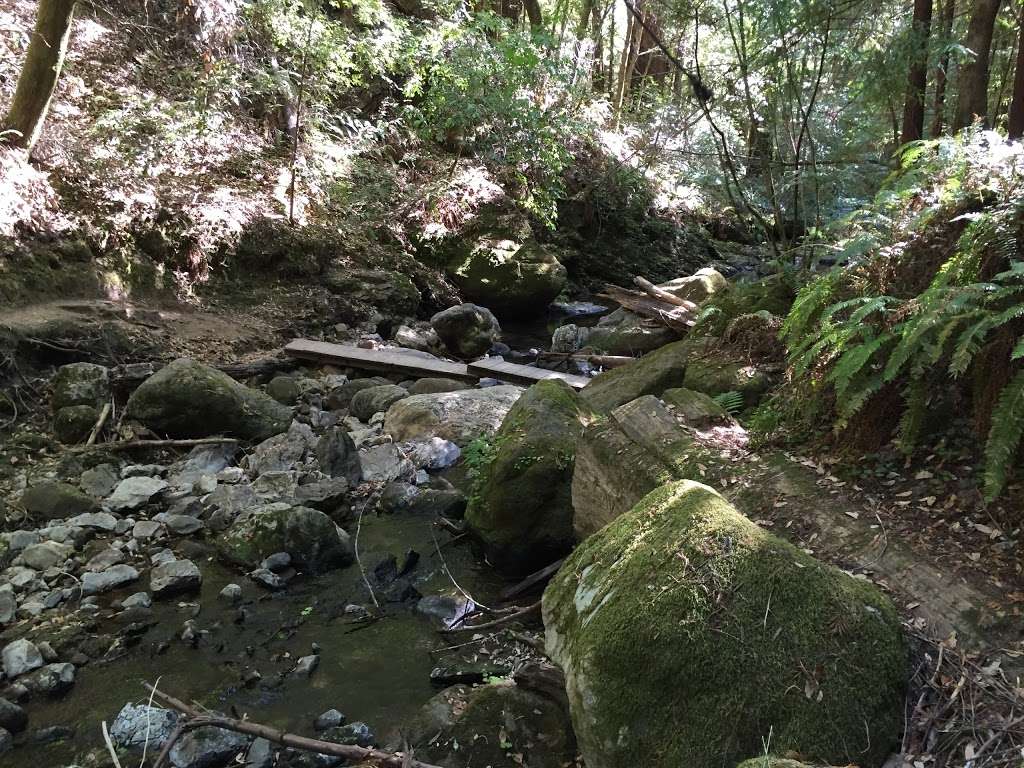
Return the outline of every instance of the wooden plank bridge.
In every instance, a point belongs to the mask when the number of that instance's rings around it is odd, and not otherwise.
[[[468,364],[444,360],[428,354],[411,350],[385,349],[365,349],[353,346],[302,339],[295,339],[284,348],[285,353],[293,358],[382,373],[396,373],[412,377],[445,377],[473,384],[482,378],[492,378],[515,384],[530,385],[542,380],[561,379],[575,389],[582,389],[591,380],[586,377],[508,362],[499,357],[485,358]]]

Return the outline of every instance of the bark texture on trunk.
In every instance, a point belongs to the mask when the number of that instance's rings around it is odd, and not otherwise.
[[[959,67],[958,99],[954,125],[954,130],[958,131],[970,125],[977,118],[981,118],[984,122],[987,117],[990,54],[995,22],[1002,0],[975,0],[964,44],[974,53],[974,58]]]
[[[912,55],[908,75],[908,88],[904,108],[901,143],[923,139],[924,121],[924,107],[927,78],[928,43],[930,34],[932,14],[932,0],[914,0],[912,35]]]
[[[39,137],[62,68],[70,33],[75,0],[40,0],[34,29],[12,101],[0,131],[0,135],[7,144],[31,151]]]
[[[931,138],[937,138],[942,135],[945,125],[945,100],[948,81],[948,74],[950,63],[950,53],[947,47],[943,52],[936,72],[933,117],[931,129]],[[956,0],[946,0],[943,6],[941,21],[941,41],[944,46],[950,41],[956,5]]]
[[[1024,4],[1021,4],[1018,31],[1018,45],[1016,67],[1008,119],[1008,135],[1011,140],[1018,140],[1024,137]]]

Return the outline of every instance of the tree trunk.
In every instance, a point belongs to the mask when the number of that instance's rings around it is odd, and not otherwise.
[[[36,22],[10,108],[0,130],[0,136],[7,144],[27,149],[30,153],[38,139],[62,68],[70,33],[75,0],[40,0],[37,11]]]
[[[975,0],[964,44],[974,55],[974,59],[960,67],[958,87],[958,99],[953,130],[958,131],[972,124],[977,117],[984,121],[987,115],[990,52],[996,18],[1001,4],[1001,0]]]
[[[912,37],[912,51],[908,77],[908,88],[904,108],[902,132],[900,140],[902,144],[923,139],[924,117],[924,103],[927,78],[928,45],[932,15],[932,0],[914,0],[913,20],[911,33]]]
[[[524,3],[530,26],[532,32],[539,32],[543,30],[543,16],[539,0],[524,0]]]
[[[941,57],[939,66],[936,72],[935,81],[934,112],[931,130],[931,138],[937,138],[942,135],[945,121],[945,100],[950,62],[950,54],[948,47],[952,32],[952,27],[955,14],[956,0],[945,0],[942,11],[942,37],[941,42],[945,48]]]
[[[1018,32],[1018,46],[1016,66],[1012,96],[1009,110],[1008,125],[1008,135],[1011,140],[1018,140],[1024,137],[1024,3],[1021,4]]]

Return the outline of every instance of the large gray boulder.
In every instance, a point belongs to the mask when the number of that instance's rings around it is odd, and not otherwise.
[[[429,439],[436,436],[462,447],[477,438],[492,435],[497,431],[510,408],[523,392],[521,388],[509,385],[412,396],[399,401],[390,407],[385,418],[384,431],[400,442]]]
[[[230,527],[217,541],[219,555],[233,564],[249,569],[257,568],[268,556],[281,552],[287,552],[295,566],[309,573],[320,573],[351,564],[354,559],[354,551],[348,534],[337,526],[326,514],[314,509],[282,503],[274,503],[252,509]]]
[[[483,356],[500,336],[500,327],[496,318],[488,308],[469,303],[464,303],[438,312],[431,319],[431,325],[448,350],[457,357],[471,359]]]
[[[55,413],[64,408],[75,406],[89,406],[95,408],[100,406],[110,398],[110,372],[105,366],[84,362],[63,365],[58,369],[51,382],[51,407]]]
[[[606,412],[644,395],[659,395],[667,389],[683,386],[690,349],[688,342],[678,341],[662,347],[626,365],[608,370],[595,377],[581,392],[582,399],[596,412]]]
[[[561,380],[546,380],[531,386],[510,409],[493,440],[489,460],[478,470],[475,489],[466,513],[468,527],[483,544],[490,563],[508,577],[521,577],[553,561],[570,550],[573,544],[573,512],[571,490],[576,447],[587,413],[574,390]]]
[[[716,294],[729,290],[728,280],[720,273],[712,267],[707,267],[699,270],[690,276],[677,278],[658,285],[657,287],[674,295],[679,298],[699,304]]]
[[[164,367],[141,384],[130,397],[127,406],[127,414],[156,432],[179,438],[197,438],[215,435],[223,435],[249,440],[262,440],[288,429],[292,414],[291,409],[277,402],[263,392],[246,387],[219,370],[186,358],[181,358]]]
[[[662,486],[577,548],[544,592],[543,609],[547,653],[564,671],[575,733],[588,768],[635,768],[639,754],[645,768],[720,768],[764,753],[766,734],[771,733],[771,748],[781,753],[797,753],[814,762],[879,768],[900,740],[908,662],[899,617],[889,600],[872,585],[820,562],[743,517],[713,489],[687,480]]]

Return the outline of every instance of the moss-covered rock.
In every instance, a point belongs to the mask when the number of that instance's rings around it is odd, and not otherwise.
[[[471,688],[461,685],[446,689],[430,700],[408,731],[409,742],[418,758],[450,768],[561,768],[575,759],[575,742],[570,721],[561,706],[550,699],[507,681]]]
[[[688,360],[682,387],[700,392],[713,397],[728,392],[738,392],[743,396],[744,406],[749,408],[757,404],[772,385],[772,377],[763,365],[752,363],[747,359],[734,354],[731,350],[716,346],[694,344]]]
[[[352,399],[358,392],[368,388],[387,385],[393,383],[383,377],[368,377],[366,378],[350,380],[332,389],[329,393],[326,400],[328,408],[332,410],[344,410],[349,409]]]
[[[479,237],[462,241],[462,246],[454,250],[446,270],[467,300],[487,307],[502,316],[522,316],[539,314],[555,299],[565,286],[567,278],[566,270],[556,257],[553,250],[532,240],[509,239],[500,233],[488,233]]]
[[[682,419],[685,424],[694,428],[701,429],[716,425],[723,425],[731,423],[732,419],[727,411],[710,396],[702,392],[684,388],[673,388],[662,393],[661,399],[673,409]]]
[[[824,768],[820,766],[814,766],[797,760],[786,758],[781,758],[770,755],[766,756],[761,756],[747,760],[735,767],[738,768]]]
[[[104,366],[83,362],[60,366],[51,382],[51,408],[55,412],[67,407],[85,405],[96,407],[101,405],[110,398],[110,381],[109,370]]]
[[[220,434],[244,439],[261,440],[284,431],[290,424],[292,411],[262,392],[246,387],[220,371],[186,358],[181,358],[164,367],[140,385],[131,396],[127,404],[127,414],[158,433],[180,438],[197,438]]]
[[[633,768],[641,754],[646,768],[719,768],[762,753],[765,734],[772,733],[772,747],[823,762],[877,768],[899,740],[907,661],[898,615],[875,587],[816,560],[741,516],[713,489],[684,480],[654,490],[631,510],[579,545],[544,593],[543,606],[547,652],[564,670],[576,734],[588,768]]]
[[[89,435],[98,418],[98,412],[96,408],[90,405],[75,405],[62,408],[54,415],[54,432],[58,440],[65,444],[74,444],[85,440]]]
[[[324,513],[314,509],[282,503],[276,503],[253,509],[233,524],[217,541],[217,550],[222,558],[235,565],[249,569],[256,568],[267,556],[280,552],[288,552],[295,566],[309,573],[319,573],[352,564],[354,553],[348,534],[341,529]]]
[[[301,392],[297,381],[293,376],[279,375],[270,380],[265,388],[268,395],[281,404],[289,406],[294,405],[299,399]]]
[[[476,488],[466,513],[468,526],[484,545],[489,561],[507,576],[514,577],[525,575],[565,554],[573,545],[573,515],[571,487],[577,442],[587,414],[572,388],[560,380],[546,380],[531,386],[510,409],[494,439],[490,461],[479,471]]]
[[[717,293],[704,304],[697,324],[691,332],[696,335],[722,336],[730,322],[741,315],[765,311],[779,317],[786,317],[795,298],[796,291],[792,280],[786,275],[774,275],[761,280],[738,283],[723,291]]]
[[[20,504],[31,516],[45,520],[63,519],[76,516],[83,513],[100,511],[96,501],[68,483],[48,481],[36,484],[27,489],[20,498]]]
[[[397,385],[389,384],[365,388],[355,394],[351,401],[349,409],[352,415],[364,422],[369,422],[373,415],[380,412],[386,412],[390,406],[402,399],[409,396],[409,392],[404,388]]]
[[[596,352],[612,355],[638,355],[645,354],[678,340],[679,336],[676,332],[662,325],[652,325],[640,316],[622,309],[618,309],[601,319],[596,326],[590,329],[586,337],[586,346]]]
[[[348,300],[376,307],[381,310],[400,316],[414,316],[419,308],[421,297],[417,287],[409,277],[397,271],[387,270],[353,269],[347,266],[330,267],[323,276],[323,282],[328,289]]]
[[[659,395],[667,389],[683,386],[690,350],[687,341],[680,341],[662,347],[629,364],[603,372],[593,379],[581,392],[581,397],[595,412],[606,412],[646,394]]]
[[[500,336],[500,327],[498,321],[489,309],[470,303],[463,303],[438,312],[430,320],[432,328],[450,353],[457,357],[465,359],[473,359],[485,354]]]

